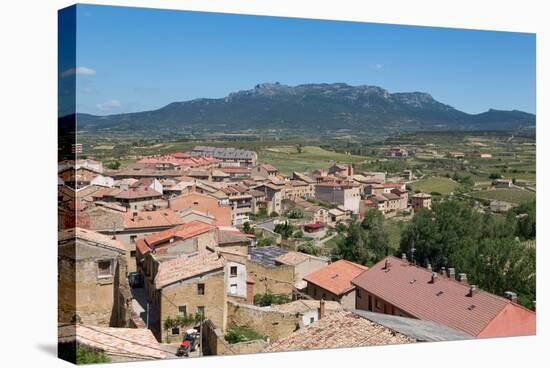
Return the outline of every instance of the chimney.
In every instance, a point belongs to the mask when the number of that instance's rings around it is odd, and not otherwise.
[[[517,294],[515,292],[507,291],[504,294],[505,298],[509,299],[511,302],[516,303],[517,303]]]
[[[390,263],[389,259],[386,259],[385,262],[384,269],[387,270],[390,268]]]
[[[438,274],[436,272],[432,272],[431,279],[432,280],[429,282],[434,283],[438,280]]]
[[[254,302],[254,287],[255,281],[251,278],[253,277],[248,277],[246,282],[247,288],[246,287],[247,293],[247,304],[248,304],[252,305]]]
[[[134,211],[132,215],[132,220],[135,221],[136,221],[136,220],[138,216],[138,212],[136,211]]]
[[[445,267],[441,267],[440,272],[441,276],[445,277],[446,275],[446,269]]]
[[[402,261],[407,262],[407,258],[406,253],[402,253],[401,257]]]
[[[458,281],[463,284],[467,284],[468,283],[467,274],[465,273],[459,273],[458,276]]]
[[[473,297],[477,292],[477,286],[475,285],[470,285],[470,290],[468,295],[469,297]]]
[[[319,319],[320,319],[324,318],[325,314],[325,303],[324,299],[322,299],[320,300],[319,315]]]
[[[427,270],[431,272],[432,271],[432,267],[430,263],[428,263],[427,266]]]
[[[448,273],[448,277],[452,279],[455,279],[455,268],[449,268],[447,272]]]

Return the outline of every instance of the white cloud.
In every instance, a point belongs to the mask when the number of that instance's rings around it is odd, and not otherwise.
[[[96,71],[95,69],[83,66],[79,66],[81,67],[67,69],[62,73],[62,77],[66,77],[71,76],[76,74],[83,75],[96,75]]]
[[[371,64],[370,67],[372,69],[381,69],[383,68],[383,64],[379,63],[375,63],[377,64]]]
[[[96,106],[99,110],[104,111],[110,111],[118,109],[122,106],[120,102],[117,100],[110,100],[105,102],[97,104]]]

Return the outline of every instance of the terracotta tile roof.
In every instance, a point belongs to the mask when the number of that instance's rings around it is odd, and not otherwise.
[[[168,241],[173,238],[183,240],[191,238],[215,229],[216,227],[207,223],[200,221],[196,220],[188,223],[177,226],[173,228],[162,231],[151,235],[144,238],[146,245],[150,248]]]
[[[191,208],[216,218],[216,225],[229,226],[232,224],[231,213],[231,207],[224,207],[220,206],[217,199],[209,195],[194,192],[192,193],[184,194],[169,200],[169,206],[173,211],[178,211]]]
[[[84,240],[95,245],[97,245],[124,252],[127,250],[124,244],[110,236],[104,235],[94,231],[80,228],[80,227],[71,228],[63,230],[58,233],[58,241],[59,243],[73,239],[79,239]]]
[[[140,186],[138,187],[133,187],[128,190],[124,190],[119,193],[115,195],[115,198],[120,199],[135,199],[151,197],[161,197],[162,193],[157,192],[149,187]]]
[[[508,305],[513,304],[507,299],[478,289],[473,296],[469,296],[470,287],[455,280],[444,277],[440,275],[435,283],[431,282],[432,272],[421,267],[413,265],[398,258],[389,256],[385,258],[353,280],[353,284],[375,295],[416,318],[433,321],[467,333],[473,336],[479,336],[484,330]],[[535,313],[515,304],[513,312],[525,314],[529,321],[522,327],[526,335],[530,331],[534,331]],[[386,269],[385,260],[389,260],[390,268]]]
[[[58,328],[58,341],[64,343],[76,341],[81,344],[104,352],[108,355],[131,359],[164,359],[166,355],[150,330],[143,328],[123,328],[105,327],[81,325],[60,325]]]
[[[183,224],[183,219],[177,215],[172,209],[163,209],[155,211],[142,211],[138,212],[134,211],[124,213],[124,224],[127,229],[156,227],[162,227]]]
[[[285,313],[301,313],[309,311],[318,309],[320,306],[320,301],[316,300],[297,300],[292,302],[283,304],[273,305],[271,306],[271,310],[273,310]],[[335,311],[339,311],[343,310],[343,306],[339,303],[335,301],[325,301],[325,313],[330,313]]]
[[[196,276],[214,271],[223,269],[225,260],[216,253],[211,253],[204,251],[189,254],[184,254],[173,259],[160,263],[154,282],[157,289],[160,289],[175,282],[181,281]]]
[[[333,348],[342,348],[366,346],[411,343],[416,341],[412,338],[408,337],[367,319],[350,312],[344,311],[332,313],[304,328],[298,330],[290,335],[279,340],[273,343],[263,350],[265,352],[276,352]]]
[[[352,280],[368,269],[368,267],[345,260],[339,260],[331,264],[305,276],[303,279],[308,282],[316,285],[336,295],[342,295],[355,287],[351,283]]]
[[[244,234],[237,230],[238,231],[230,230],[221,230],[220,228],[219,235],[219,244],[222,245],[230,244],[235,243],[240,243],[244,242],[249,243],[249,238]]]

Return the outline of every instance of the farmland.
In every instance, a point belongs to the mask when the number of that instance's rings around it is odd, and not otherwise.
[[[475,198],[491,200],[500,200],[518,204],[525,203],[531,201],[535,199],[535,193],[525,190],[512,188],[508,189],[497,189],[473,192],[469,194],[471,197]]]

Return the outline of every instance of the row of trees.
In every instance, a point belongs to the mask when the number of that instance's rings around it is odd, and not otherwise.
[[[362,222],[353,221],[346,227],[343,223],[337,226],[338,233],[346,233],[345,237],[338,242],[333,254],[338,257],[362,264],[367,265],[371,265],[390,253],[389,241],[387,232],[384,225],[384,218],[381,212],[377,211],[368,211],[365,216]]]
[[[387,255],[406,253],[410,259],[423,266],[431,264],[435,271],[443,267],[454,267],[457,273],[467,273],[470,282],[490,292],[501,295],[506,291],[513,291],[517,293],[519,302],[527,307],[531,307],[536,295],[535,284],[536,270],[535,263],[536,253],[534,248],[526,246],[524,241],[535,239],[536,233],[535,202],[525,204],[509,212],[506,216],[489,213],[482,213],[476,210],[467,201],[449,200],[441,203],[434,203],[432,211],[426,210],[419,211],[401,233],[400,249],[392,249],[389,245],[387,229],[383,215],[377,211],[368,211],[362,222],[352,222],[348,225],[340,224],[336,230],[345,236],[338,242],[333,254],[338,257],[366,265],[372,265]]]
[[[534,248],[526,247],[522,240],[535,239],[535,203],[526,204],[509,213],[505,216],[478,212],[464,202],[454,201],[447,201],[435,204],[432,211],[422,210],[415,215],[412,221],[402,234],[399,253],[405,253],[412,259],[424,266],[429,262],[434,269],[454,267],[459,272],[467,273],[470,283],[474,283],[484,289],[501,296],[505,291],[516,291],[520,303],[530,308],[535,297],[536,253]]]

